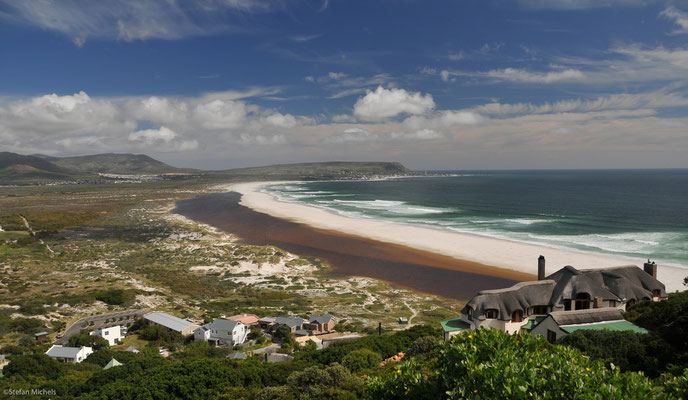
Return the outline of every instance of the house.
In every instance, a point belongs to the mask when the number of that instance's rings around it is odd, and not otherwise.
[[[248,358],[248,356],[243,352],[235,352],[230,354],[225,358],[227,358],[235,360],[244,360]]]
[[[124,351],[135,353],[135,354],[140,352],[137,348],[132,345],[131,345]]]
[[[616,308],[609,307],[605,308],[576,310],[572,311],[557,311],[551,313],[540,321],[531,331],[531,333],[540,335],[545,337],[550,343],[554,343],[558,339],[579,330],[601,330],[624,331],[631,331],[639,333],[648,333],[645,329],[637,326],[623,318],[623,312]]]
[[[66,347],[59,345],[53,345],[45,354],[52,358],[62,361],[68,362],[79,363],[86,359],[89,355],[93,353],[93,348],[84,346],[80,347]]]
[[[451,337],[460,333],[471,329],[471,325],[464,321],[460,318],[456,318],[440,322],[443,332],[443,337],[445,341]]]
[[[35,334],[35,340],[40,342],[43,341],[47,339],[48,332],[40,332]]]
[[[152,312],[144,315],[144,319],[151,325],[161,326],[179,333],[185,336],[191,335],[200,326],[192,322],[184,319],[183,319],[161,312]]]
[[[233,320],[218,318],[212,322],[198,328],[193,332],[195,341],[199,341],[201,340],[211,342],[217,345],[227,345],[231,346],[242,343],[244,342],[249,331],[246,326],[240,322]]]
[[[117,325],[117,326],[99,328],[95,330],[90,332],[90,335],[100,336],[106,340],[107,340],[110,346],[113,346],[120,343],[125,336],[122,332],[121,326]]]
[[[259,318],[258,325],[259,327],[264,330],[268,330],[272,328],[275,324],[275,318],[265,317],[260,319]]]
[[[117,359],[112,358],[103,368],[103,370],[106,370],[111,368],[114,367],[124,365],[116,360]]]
[[[274,326],[273,329],[277,329],[278,327],[283,325],[289,327],[289,328],[293,334],[295,331],[303,329],[303,327],[305,320],[299,317],[287,316],[289,317],[277,317],[274,322]]]
[[[400,324],[408,324],[408,319],[405,317],[399,317],[397,321],[399,325]]]
[[[260,319],[257,315],[253,314],[240,314],[228,317],[225,318],[230,320],[234,320],[248,326],[258,325]]]
[[[315,335],[323,333],[327,333],[333,330],[335,325],[335,319],[331,314],[327,313],[323,315],[315,315],[310,317],[307,323],[303,323],[303,329],[310,332],[311,334]]]
[[[580,270],[568,265],[545,278],[545,261],[542,255],[538,261],[538,281],[522,282],[508,288],[493,290],[484,290],[470,300],[462,310],[461,319],[475,329],[482,327],[490,327],[512,333],[534,329],[534,323],[538,317],[545,317],[554,312],[568,312],[578,310],[609,308],[623,310],[639,301],[646,300],[660,300],[667,297],[664,285],[656,279],[657,266],[653,263],[645,263],[644,270],[636,266],[625,266],[602,269]]]

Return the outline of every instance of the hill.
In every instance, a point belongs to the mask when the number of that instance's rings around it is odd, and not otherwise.
[[[94,181],[101,178],[97,174],[132,175],[180,174],[179,178],[185,178],[190,172],[193,176],[216,180],[309,180],[360,179],[387,176],[409,175],[413,173],[398,162],[332,162],[285,164],[217,171],[206,171],[177,168],[142,154],[116,154],[112,153],[69,157],[55,157],[41,154],[23,155],[3,151],[0,155],[0,184],[26,184],[51,181]]]
[[[53,164],[58,167],[73,173],[90,174],[104,173],[117,174],[155,174],[177,172],[188,172],[192,170],[184,170],[176,168],[143,154],[120,154],[108,153],[103,154],[69,157],[54,157],[42,155],[34,155],[33,157],[40,158]]]
[[[293,164],[282,164],[259,167],[245,168],[208,172],[208,176],[262,180],[291,179],[320,180],[339,179],[359,179],[377,176],[409,175],[413,173],[401,164],[396,162],[338,162],[301,163]]]

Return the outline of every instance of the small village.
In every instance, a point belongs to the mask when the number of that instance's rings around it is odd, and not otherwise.
[[[511,288],[481,291],[466,304],[460,317],[440,322],[445,341],[462,332],[484,328],[493,328],[510,334],[529,333],[542,336],[553,344],[560,338],[579,330],[633,331],[639,333],[648,333],[643,329],[624,319],[623,314],[626,309],[641,301],[667,299],[667,294],[663,284],[657,280],[657,264],[648,260],[642,269],[636,266],[625,266],[605,269],[581,270],[568,266],[546,277],[545,257],[538,258],[538,281],[520,282]],[[335,331],[336,319],[332,314],[313,315],[306,319],[296,316],[260,317],[254,314],[223,315],[208,322],[184,319],[159,311],[132,310],[113,314],[96,316],[76,323],[45,354],[60,361],[80,363],[95,351],[92,346],[64,346],[81,325],[80,333],[101,337],[110,346],[121,345],[129,332],[129,328],[137,324],[162,328],[180,335],[187,342],[206,342],[210,345],[235,350],[226,357],[233,359],[245,359],[258,355],[264,362],[278,362],[294,360],[290,353],[296,348],[310,346],[314,349],[323,349],[333,342],[360,339],[362,334]],[[104,369],[122,365],[113,357]],[[172,353],[171,349],[161,348],[158,355],[165,357]],[[46,331],[35,335],[37,342],[46,340]],[[142,351],[131,344],[125,351],[136,353]],[[400,360],[405,354],[401,353],[383,363]],[[407,318],[399,317],[399,324],[407,324]],[[98,328],[89,328],[95,321],[100,321]]]

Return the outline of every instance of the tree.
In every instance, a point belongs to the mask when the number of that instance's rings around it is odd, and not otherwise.
[[[70,337],[68,342],[69,346],[74,347],[79,347],[83,346],[92,347],[96,350],[109,347],[108,341],[101,337],[96,335],[81,334],[77,334]]]
[[[10,362],[3,370],[3,374],[9,377],[14,376],[25,377],[31,375],[40,376],[49,379],[56,379],[64,374],[64,364],[44,354],[34,354],[32,355],[14,355],[10,357]]]

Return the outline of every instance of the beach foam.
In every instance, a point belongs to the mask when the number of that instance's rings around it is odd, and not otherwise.
[[[543,254],[547,260],[547,274],[552,273],[566,265],[571,265],[579,269],[602,268],[632,264],[642,265],[643,260],[630,260],[625,258],[565,250],[458,232],[399,224],[372,219],[365,219],[346,216],[321,208],[279,201],[271,195],[260,191],[261,186],[280,183],[288,186],[290,182],[254,182],[226,186],[227,190],[242,193],[241,204],[259,212],[322,229],[327,229],[433,252],[460,259],[535,275],[537,271],[537,257]],[[683,278],[688,275],[688,270],[669,266],[660,266],[657,277],[666,285],[667,291],[684,290]]]

